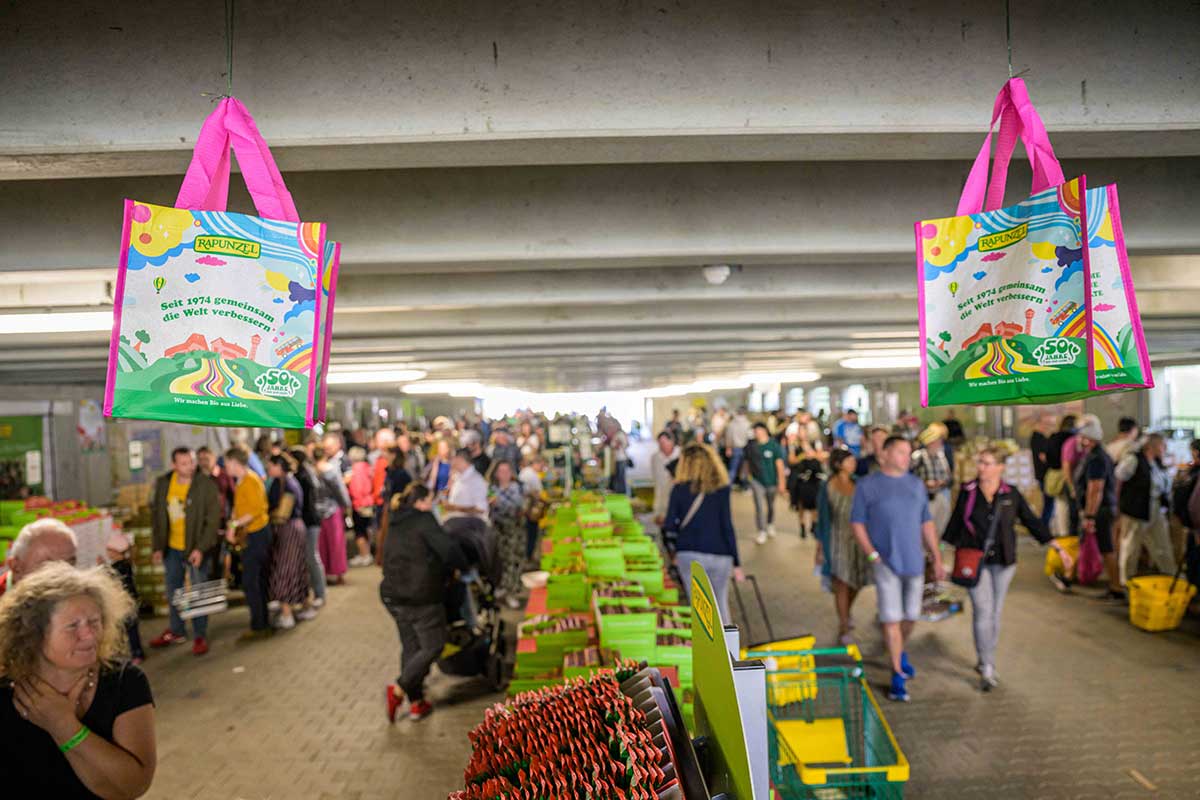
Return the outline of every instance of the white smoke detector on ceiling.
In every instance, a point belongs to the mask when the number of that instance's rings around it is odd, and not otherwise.
[[[726,264],[714,264],[702,266],[702,272],[706,281],[712,285],[721,285],[727,280],[734,270],[733,266]]]

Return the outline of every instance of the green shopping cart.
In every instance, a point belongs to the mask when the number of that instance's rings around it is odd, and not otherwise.
[[[901,800],[910,768],[863,674],[858,648],[847,648],[782,651],[774,649],[753,649],[745,655],[764,660],[768,667],[767,692],[770,772],[779,800],[867,800]],[[801,669],[772,669],[772,665],[795,662],[800,659]]]

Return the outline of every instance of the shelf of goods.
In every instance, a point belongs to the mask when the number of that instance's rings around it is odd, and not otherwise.
[[[666,574],[665,564],[657,545],[635,519],[629,497],[578,492],[552,506],[543,520],[541,568],[549,573],[546,586],[532,591],[519,632],[516,659],[509,696],[560,684],[567,679],[591,675],[627,661],[658,667],[676,689],[682,690],[684,716],[690,720],[692,683],[690,608],[679,606],[680,590]]]
[[[167,616],[169,611],[165,582],[165,567],[161,564],[154,564],[152,559],[153,547],[150,513],[148,507],[143,507],[125,522],[125,531],[131,542],[135,582],[138,592],[142,612],[151,611],[154,616]]]

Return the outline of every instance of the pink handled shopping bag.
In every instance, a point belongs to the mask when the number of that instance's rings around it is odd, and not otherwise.
[[[234,98],[224,98],[204,123],[174,208],[126,199],[104,411],[109,416],[206,424],[296,428],[311,426],[323,415],[323,387],[332,330],[331,308],[341,248],[327,239],[324,222],[302,222],[267,146],[246,108]],[[226,212],[232,147],[259,216]]]
[[[921,351],[922,405],[1040,403],[1079,398],[1101,390],[1150,386],[1150,369],[1122,236],[1115,187],[1088,190],[1084,176],[1066,181],[1044,126],[1021,79],[1012,79],[997,96],[988,133],[966,181],[955,216],[921,221],[915,224]],[[1023,142],[1034,175],[1031,195],[1016,206],[1001,208],[1009,162],[1017,139]],[[990,179],[992,131],[1000,124]]]

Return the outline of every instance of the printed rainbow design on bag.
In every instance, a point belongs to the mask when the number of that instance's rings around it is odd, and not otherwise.
[[[199,365],[196,370],[172,380],[169,386],[169,391],[174,394],[200,396],[238,398],[261,400],[271,399],[247,388],[242,379],[235,371],[235,365],[218,356],[207,356],[199,358]]]
[[[984,355],[967,368],[965,378],[970,379],[1046,371],[1052,368],[1029,363],[1025,361],[1021,353],[1016,350],[1009,341],[1002,339],[987,342]]]

